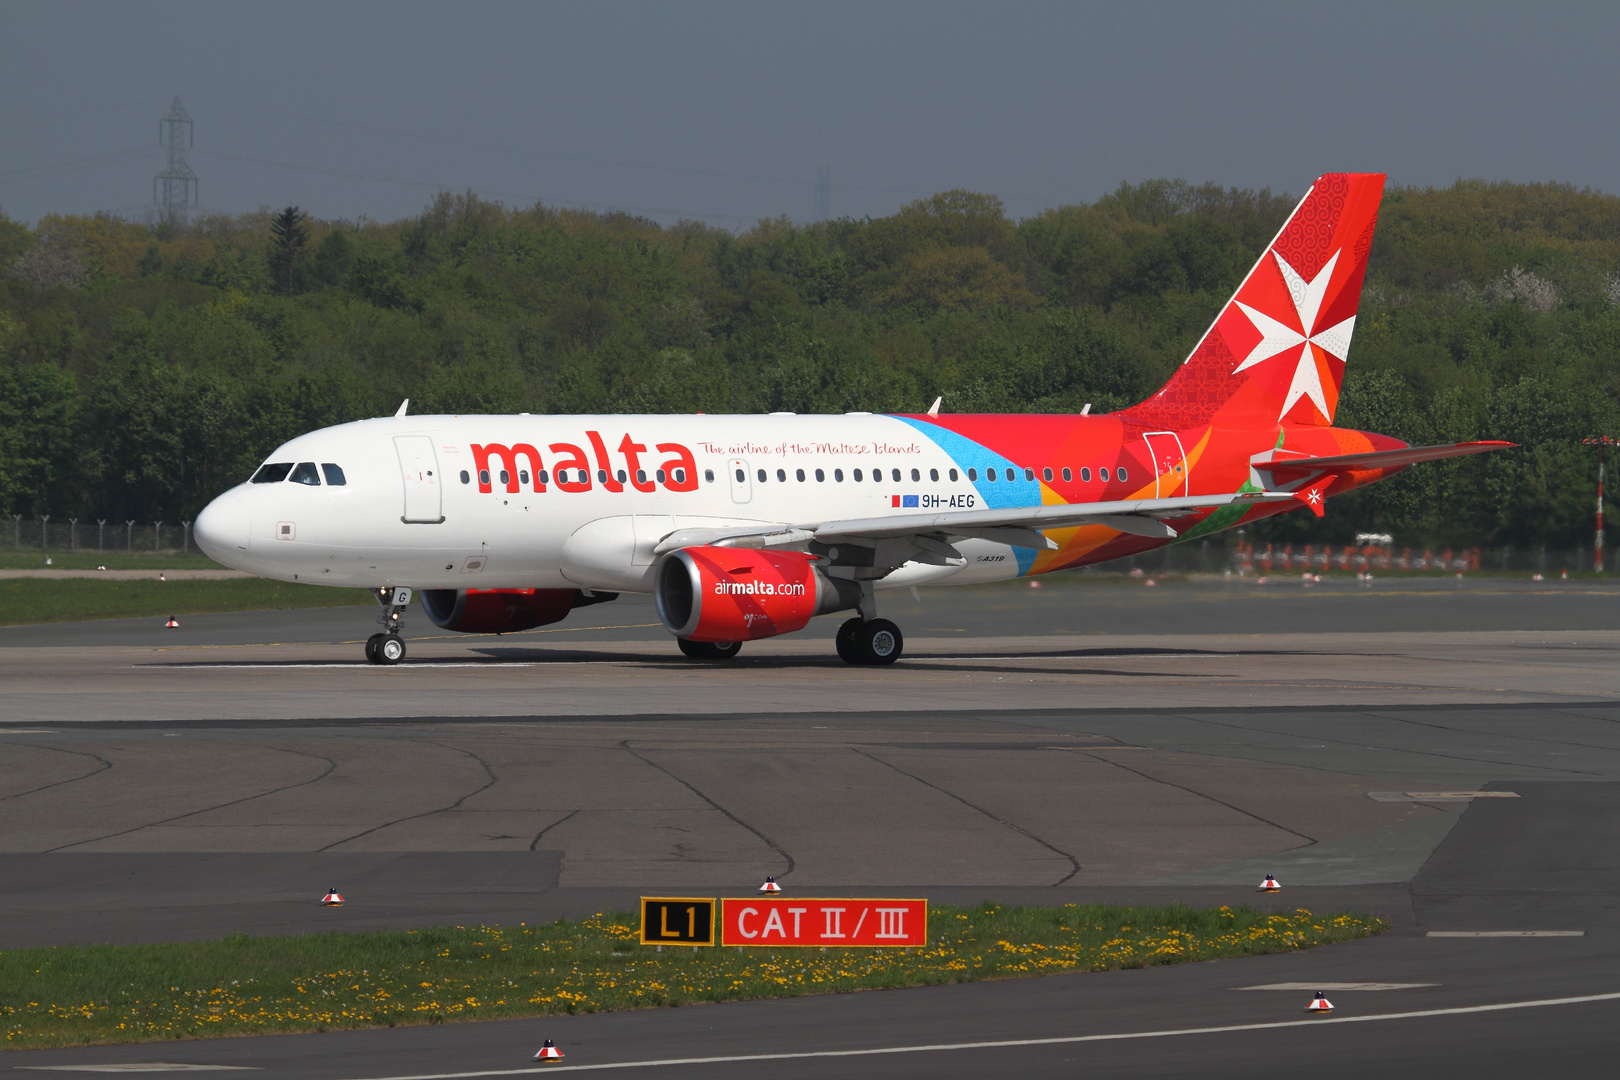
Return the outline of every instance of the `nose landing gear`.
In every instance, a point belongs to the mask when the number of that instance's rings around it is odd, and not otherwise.
[[[385,587],[372,590],[385,610],[376,620],[386,628],[386,632],[372,635],[365,643],[365,656],[369,663],[387,665],[398,664],[406,655],[406,644],[400,635],[402,616],[412,596],[412,590],[407,587]]]

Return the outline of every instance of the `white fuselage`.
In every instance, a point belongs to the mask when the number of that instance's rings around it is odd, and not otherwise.
[[[314,464],[319,480],[242,483],[209,504],[194,524],[203,551],[226,565],[277,579],[338,586],[408,585],[420,589],[572,588],[651,592],[655,545],[672,531],[757,523],[799,523],[917,513],[917,509],[979,509],[1042,504],[1040,484],[1019,477],[994,484],[967,480],[967,468],[1007,470],[1010,462],[976,445],[950,453],[905,418],[866,414],[799,416],[642,415],[411,416],[366,420],[312,432],[278,447],[266,463]],[[961,568],[908,564],[879,583],[889,588],[945,579],[963,583],[1014,577],[1021,571],[1015,548],[975,539],[957,545],[968,561]],[[322,466],[339,465],[344,483],[334,486]],[[499,448],[532,450],[502,457]]]

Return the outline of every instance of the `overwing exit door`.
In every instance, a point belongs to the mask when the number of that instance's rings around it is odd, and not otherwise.
[[[445,520],[442,510],[442,484],[432,438],[425,436],[396,436],[394,440],[402,474],[404,494],[404,507],[401,521],[407,523],[441,523]]]
[[[1184,452],[1178,436],[1173,432],[1150,432],[1143,434],[1154,466],[1156,479],[1156,498],[1168,498],[1190,494]]]

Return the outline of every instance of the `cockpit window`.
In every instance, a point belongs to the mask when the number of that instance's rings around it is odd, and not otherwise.
[[[323,463],[321,467],[328,486],[346,486],[346,479],[343,469],[335,463]]]
[[[283,481],[293,467],[293,463],[266,463],[252,477],[250,482],[255,484],[274,483]]]
[[[289,482],[298,483],[310,486],[319,486],[321,482],[314,462],[304,462],[297,465],[288,478]]]

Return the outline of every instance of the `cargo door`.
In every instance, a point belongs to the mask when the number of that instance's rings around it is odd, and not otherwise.
[[[730,478],[731,494],[734,503],[745,504],[751,501],[751,481],[747,461],[739,459],[729,461],[727,467]]]
[[[1168,498],[1192,494],[1189,489],[1184,452],[1178,436],[1175,432],[1149,432],[1144,435],[1156,474],[1156,498]]]
[[[442,512],[442,488],[433,440],[426,436],[398,436],[394,439],[402,473],[404,496],[404,509],[401,520],[406,523],[442,523],[445,519]]]

